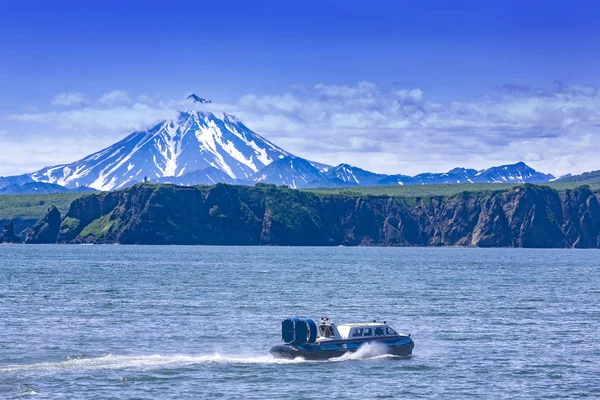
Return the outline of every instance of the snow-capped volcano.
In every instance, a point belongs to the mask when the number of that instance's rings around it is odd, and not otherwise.
[[[111,190],[125,187],[142,180],[146,177],[153,182],[166,177],[179,177],[187,173],[212,167],[223,172],[232,179],[245,180],[273,161],[290,155],[289,153],[252,131],[234,117],[228,114],[197,111],[185,111],[179,113],[177,119],[164,121],[145,131],[133,133],[113,145],[73,163],[44,168],[30,175],[34,181],[54,183],[68,187],[88,186],[100,190]],[[197,104],[210,102],[195,95],[189,95]]]

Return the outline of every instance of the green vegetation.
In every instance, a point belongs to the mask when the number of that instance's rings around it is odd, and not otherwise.
[[[561,179],[561,182],[574,182],[590,184],[591,185],[600,183],[600,169],[595,171],[587,172],[577,175]]]
[[[216,217],[225,218],[225,216],[220,210],[218,205],[215,205],[209,209],[209,214],[211,217]]]
[[[87,195],[83,193],[58,193],[54,194],[39,194],[17,195],[0,195],[0,219],[11,219],[15,218],[26,219],[39,219],[44,216],[49,206],[54,205],[58,208],[62,215],[64,216],[68,210],[71,203],[74,199]]]
[[[353,197],[363,195],[385,196],[418,197],[449,196],[458,194],[465,191],[474,192],[488,192],[500,190],[508,190],[519,185],[511,184],[440,184],[436,185],[406,185],[365,187],[339,188],[306,189],[304,190],[321,195],[335,194]]]
[[[81,222],[80,220],[75,218],[67,217],[62,221],[61,226],[65,228],[65,229],[74,230],[78,228]]]
[[[583,186],[583,185],[588,186],[592,191],[596,191],[600,190],[600,179],[596,180],[597,181],[592,180],[580,181],[581,180],[565,181],[553,182],[545,184],[539,186],[548,186],[556,190],[561,191],[572,189]]]
[[[93,236],[99,239],[101,239],[110,234],[119,227],[119,221],[117,220],[111,219],[111,214],[107,214],[100,218],[95,220],[88,225],[84,228],[80,235],[82,237]]]
[[[305,189],[303,190],[321,195],[336,195],[355,196],[362,195],[385,196],[416,197],[451,196],[464,192],[483,193],[490,193],[494,191],[505,190],[509,190],[514,187],[523,186],[522,184],[477,183],[479,184],[449,184],[427,185],[407,185],[366,187],[338,188]],[[578,181],[561,181],[536,185],[543,186],[547,186],[559,191],[562,191],[580,186],[584,182]],[[600,178],[596,181],[585,181],[593,191],[600,190]]]

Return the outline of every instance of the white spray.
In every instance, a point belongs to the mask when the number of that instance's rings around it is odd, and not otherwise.
[[[359,360],[370,359],[382,357],[392,357],[391,355],[387,354],[387,350],[386,346],[380,343],[375,342],[369,343],[368,342],[360,346],[360,347],[357,351],[353,353],[349,352],[340,357],[332,359],[332,361]]]

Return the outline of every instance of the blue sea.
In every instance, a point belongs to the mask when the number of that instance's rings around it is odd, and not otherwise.
[[[273,247],[2,245],[0,249],[0,399],[187,399],[212,398],[293,399],[370,399],[374,398],[517,399],[600,398],[600,253],[596,250],[472,249],[448,248],[303,248]],[[270,358],[269,348],[280,342],[280,320],[297,315],[319,318],[325,314],[338,323],[384,319],[399,332],[411,333],[416,345],[412,358],[397,359],[363,352],[331,361],[280,361]]]

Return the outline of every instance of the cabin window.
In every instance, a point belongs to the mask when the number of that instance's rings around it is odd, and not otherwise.
[[[364,336],[372,336],[372,328],[364,328]]]
[[[376,327],[375,330],[375,336],[383,336],[384,334],[384,332],[383,327]]]
[[[395,335],[397,334],[392,328],[388,327],[386,327],[386,331],[388,335]]]
[[[355,328],[353,331],[353,337],[361,337],[363,334],[363,328]]]

